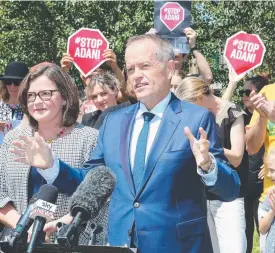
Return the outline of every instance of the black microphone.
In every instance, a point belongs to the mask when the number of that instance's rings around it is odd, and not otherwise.
[[[29,202],[29,204],[26,210],[17,223],[15,228],[12,233],[11,238],[18,238],[27,233],[27,232],[33,223],[33,219],[32,219],[29,217],[31,212],[33,208],[33,204],[39,199],[41,198],[40,193],[39,191],[38,193],[33,196]]]
[[[21,252],[25,250],[26,249],[28,234],[27,232],[33,223],[33,219],[29,217],[31,212],[33,208],[33,204],[36,202],[39,197],[39,193],[35,194],[29,202],[28,206],[26,210],[17,223],[15,229],[11,229],[11,230],[10,234],[6,237],[7,239],[6,243],[1,245],[2,251],[6,253],[13,252],[11,253],[17,252]]]
[[[56,203],[58,195],[58,190],[55,186],[48,184],[46,184],[41,186],[40,190],[40,194],[43,196],[33,204],[33,209],[30,214],[30,217],[34,218],[34,221],[32,233],[28,247],[26,252],[28,253],[32,253],[35,247],[45,239],[45,234],[43,231],[44,226],[47,220],[53,219],[53,215],[55,211],[56,207],[54,204]]]
[[[82,222],[85,222],[96,217],[110,196],[115,186],[115,176],[109,169],[104,166],[99,166],[95,168],[90,170],[87,174],[83,181],[78,187],[74,193],[71,197],[69,206],[71,214],[74,218],[70,224],[62,227],[59,232],[57,237],[57,241],[60,246],[65,247],[70,247],[77,246],[80,230],[79,232],[79,228]]]

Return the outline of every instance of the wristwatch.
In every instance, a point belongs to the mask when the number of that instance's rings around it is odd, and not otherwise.
[[[209,153],[211,159],[211,163],[210,168],[206,171],[204,170],[200,167],[198,167],[203,174],[208,174],[215,169],[216,165],[216,161],[212,153]]]

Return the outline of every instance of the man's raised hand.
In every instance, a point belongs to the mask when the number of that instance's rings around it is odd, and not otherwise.
[[[196,160],[197,166],[204,170],[204,171],[208,171],[212,163],[212,160],[210,156],[209,151],[210,143],[207,138],[207,133],[200,126],[199,130],[200,134],[200,139],[198,140],[194,137],[192,133],[188,127],[185,127],[184,130],[185,134],[189,140],[191,148],[191,149]]]

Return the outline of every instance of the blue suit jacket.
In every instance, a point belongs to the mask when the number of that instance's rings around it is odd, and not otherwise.
[[[73,169],[60,161],[60,173],[54,184],[63,192],[72,193],[82,180],[88,170],[100,164],[104,164],[116,174],[116,186],[111,198],[109,214],[109,241],[111,245],[130,245],[130,239],[129,232],[135,222],[138,247],[141,253],[165,253],[169,252],[178,253],[182,252],[203,253],[211,253],[212,249],[207,223],[207,215],[205,191],[207,190],[217,195],[221,200],[230,201],[238,197],[240,182],[237,173],[228,166],[217,136],[214,115],[207,110],[196,105],[181,101],[173,96],[165,112],[153,145],[149,154],[144,176],[139,188],[135,193],[129,158],[129,153],[131,134],[136,112],[140,104],[133,105],[111,113],[106,118],[101,128],[97,146],[92,154],[91,159],[86,165],[86,170]],[[218,170],[218,177],[214,186],[206,187],[197,172],[197,166],[187,138],[184,133],[184,126],[189,127],[195,137],[199,138],[199,126],[206,130],[211,145],[210,150],[217,160]],[[65,177],[69,180],[64,181]]]

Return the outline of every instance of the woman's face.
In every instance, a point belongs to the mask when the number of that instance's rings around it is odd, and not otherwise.
[[[242,97],[242,101],[246,108],[251,109],[253,109],[253,105],[251,101],[250,103],[249,96],[246,96],[248,95],[244,93],[246,92],[244,92]],[[256,87],[249,81],[248,81],[244,83],[244,91],[253,91],[253,90],[257,92]]]
[[[15,81],[9,80],[11,81],[4,81],[6,87],[8,91],[10,97],[12,98],[16,98],[18,97],[19,89],[21,82],[21,80]]]
[[[58,124],[62,121],[63,111],[62,111],[65,101],[63,100],[59,91],[57,91],[57,87],[55,83],[45,76],[40,76],[31,82],[27,95],[28,103],[28,111],[31,116],[39,123],[47,124],[48,123],[54,123]],[[36,94],[40,93],[40,97]],[[35,96],[35,101],[34,99]]]
[[[111,106],[113,106],[117,104],[117,96],[118,92],[117,91],[113,91],[107,87],[106,86],[104,90],[100,85],[96,84],[94,87],[89,89],[87,93],[87,97],[93,101],[98,110],[104,111],[106,109]]]

